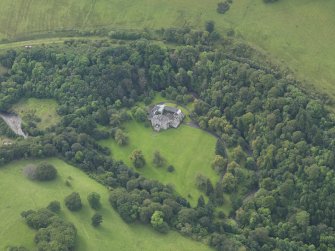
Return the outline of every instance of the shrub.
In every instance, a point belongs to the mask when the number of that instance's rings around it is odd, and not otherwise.
[[[75,192],[72,193],[66,197],[65,198],[65,204],[68,209],[72,211],[79,211],[82,207],[81,199],[79,193]]]
[[[205,28],[207,32],[208,31],[210,33],[212,33],[214,31],[215,25],[214,21],[210,20],[211,21],[207,21],[205,24]]]
[[[70,181],[68,179],[65,181],[65,185],[69,187],[71,187],[72,186]]]
[[[155,151],[153,157],[153,162],[156,167],[161,167],[165,164],[165,160],[162,156],[159,151]]]
[[[217,12],[221,14],[223,14],[229,10],[230,6],[231,5],[227,2],[229,1],[224,1],[226,2],[219,2],[217,6]]]
[[[36,178],[36,168],[38,167],[34,166],[36,165],[30,164],[28,165],[24,168],[23,173],[26,177],[32,180],[35,180]]]
[[[38,229],[47,227],[51,222],[51,219],[54,215],[54,213],[49,210],[45,208],[43,208],[36,211],[30,210],[21,212],[21,216],[25,219],[28,226],[34,229]]]
[[[199,190],[205,192],[207,189],[207,182],[208,178],[201,174],[198,174],[196,177],[196,185]]]
[[[55,167],[52,165],[48,163],[42,163],[38,165],[35,170],[35,178],[40,181],[47,181],[55,179],[57,175],[57,171]]]
[[[130,156],[129,157],[135,167],[138,168],[144,167],[144,166],[146,162],[145,161],[144,156],[141,150],[134,150]]]
[[[127,135],[120,129],[117,129],[115,132],[115,137],[114,135],[115,140],[119,146],[123,146],[128,144],[129,139]]]
[[[96,213],[92,216],[91,221],[92,225],[95,227],[99,226],[102,222],[103,220],[102,215],[98,213]]]
[[[59,212],[61,207],[60,206],[60,202],[58,201],[52,201],[52,203],[51,201],[47,207],[47,209],[48,209],[53,212],[56,213],[58,213]]]
[[[37,230],[34,240],[37,246],[36,250],[74,250],[76,239],[76,229],[73,224],[65,221],[61,218],[53,213],[49,209],[43,208],[36,211],[30,210],[22,212],[21,215],[25,219],[27,224],[31,227]],[[12,250],[20,250],[24,251],[25,249],[9,249]]]
[[[167,168],[167,171],[170,172],[174,172],[175,169],[173,165],[169,165]]]
[[[96,210],[100,208],[101,208],[100,197],[101,196],[97,193],[93,192],[89,194],[87,198],[88,201],[90,206],[91,206],[91,208]]]

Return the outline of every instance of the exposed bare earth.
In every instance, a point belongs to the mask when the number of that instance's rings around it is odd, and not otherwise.
[[[7,124],[13,131],[15,133],[20,136],[22,136],[25,138],[27,138],[27,136],[23,131],[21,126],[22,122],[20,117],[15,114],[12,114],[0,113],[0,116]]]

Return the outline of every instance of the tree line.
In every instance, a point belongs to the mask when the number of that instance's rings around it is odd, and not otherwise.
[[[1,164],[20,158],[58,156],[78,167],[112,190],[110,202],[126,222],[139,222],[152,225],[157,231],[166,232],[170,227],[195,239],[201,239],[220,250],[235,249],[244,246],[252,250],[330,250],[335,248],[334,230],[335,224],[334,198],[335,122],[334,115],[328,112],[321,100],[315,99],[301,89],[295,80],[264,66],[258,68],[259,62],[248,49],[238,52],[238,58],[231,57],[239,46],[213,47],[208,43],[199,41],[194,45],[182,45],[175,48],[165,48],[141,39],[121,46],[111,47],[108,42],[75,42],[45,47],[35,47],[30,50],[11,50],[1,56],[0,63],[10,70],[0,85],[0,110],[6,110],[22,97],[53,98],[61,104],[58,111],[62,118],[60,124],[51,129],[25,141],[19,140],[10,146],[2,146],[0,153]],[[219,157],[213,164],[221,178],[216,185],[198,181],[210,198],[208,203],[200,196],[197,207],[192,208],[187,200],[176,195],[171,187],[144,178],[124,164],[109,157],[109,150],[99,145],[96,140],[107,132],[99,129],[98,124],[112,125],[117,130],[127,118],[122,109],[130,109],[138,101],[149,102],[155,91],[161,91],[178,102],[183,102],[189,93],[196,93],[197,98],[192,115],[202,129],[215,133],[230,148],[234,149],[234,161],[224,164]],[[258,191],[246,200],[235,200],[231,216],[217,213],[215,208],[221,205],[223,192],[235,192],[237,184],[243,184],[245,197],[248,191]],[[249,178],[241,169],[242,164],[249,169]],[[219,142],[217,155],[225,157]]]

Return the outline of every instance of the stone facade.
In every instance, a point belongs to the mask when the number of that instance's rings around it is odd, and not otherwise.
[[[177,128],[183,120],[185,116],[184,115],[181,111],[181,110],[176,108],[163,105],[157,105],[153,107],[149,113],[149,117],[148,118],[151,122],[152,126],[155,131],[165,130],[172,127],[173,128]]]

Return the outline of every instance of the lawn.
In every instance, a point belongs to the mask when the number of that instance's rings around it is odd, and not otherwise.
[[[14,105],[11,109],[13,111],[20,116],[23,120],[24,122],[24,115],[28,114],[29,113],[36,113],[34,114],[42,120],[38,123],[37,126],[40,129],[45,129],[51,126],[56,124],[60,121],[60,117],[57,113],[57,111],[58,105],[56,101],[51,99],[44,99],[28,98],[30,99],[25,99]]]
[[[172,184],[177,192],[189,200],[194,206],[201,193],[196,187],[195,182],[197,174],[202,174],[211,179],[214,186],[219,177],[211,167],[211,163],[214,157],[216,139],[211,135],[201,130],[186,125],[182,125],[178,128],[159,132],[154,132],[151,127],[145,127],[142,123],[130,122],[125,125],[125,129],[129,137],[129,145],[121,147],[117,145],[113,139],[101,140],[101,144],[108,147],[112,150],[113,159],[122,160],[131,167],[129,156],[133,150],[140,149],[143,153],[147,163],[145,167],[136,170],[148,178],[155,179],[165,184]],[[167,171],[166,167],[162,168],[156,167],[152,164],[153,155],[156,150],[160,151],[161,155],[165,158],[167,163],[174,166],[175,171],[171,173]]]
[[[34,246],[33,241],[34,235],[34,231],[25,224],[19,214],[24,210],[44,207],[52,200],[60,200],[62,205],[61,215],[73,223],[74,223],[78,231],[78,241],[76,250],[85,251],[98,250],[96,251],[113,250],[117,251],[128,250],[135,250],[156,251],[158,246],[160,250],[166,251],[177,250],[211,250],[210,248],[200,243],[188,239],[173,231],[166,235],[159,234],[148,227],[141,225],[128,225],[122,221],[118,214],[112,209],[108,202],[108,193],[107,189],[90,178],[78,169],[71,166],[58,159],[48,159],[47,161],[55,165],[58,171],[58,177],[55,181],[47,182],[40,182],[30,181],[22,175],[22,171],[25,165],[32,163],[36,163],[39,161],[22,161],[14,162],[4,167],[0,168],[0,197],[1,201],[0,208],[0,250],[4,250],[7,245],[22,245],[33,251]],[[86,198],[88,193],[93,191],[97,192],[101,195],[103,208],[100,211],[103,216],[104,221],[99,228],[93,228],[90,223],[90,218],[93,214],[93,210],[89,208]],[[73,213],[66,209],[63,202],[64,197],[74,191],[80,192],[84,206],[80,212]],[[72,187],[65,186],[65,181],[70,175],[72,178]]]

